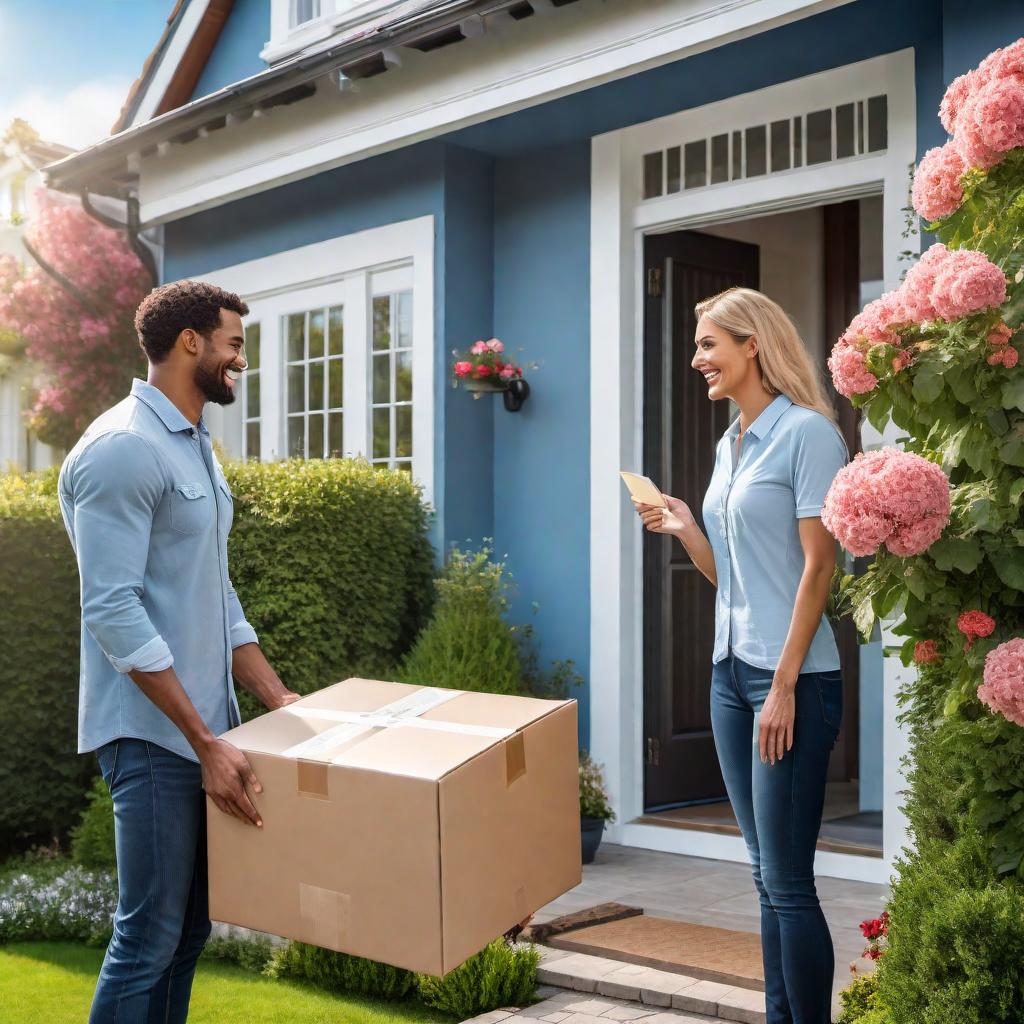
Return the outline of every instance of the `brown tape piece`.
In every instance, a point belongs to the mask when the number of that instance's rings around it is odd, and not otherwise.
[[[311,944],[339,951],[345,951],[349,946],[351,899],[349,895],[300,882],[299,889],[299,908],[307,939]]]
[[[299,760],[297,764],[297,790],[299,795],[321,799],[328,799],[328,764]]]
[[[526,761],[524,739],[523,732],[516,732],[505,741],[506,761],[506,785],[510,785],[517,779],[526,774]]]

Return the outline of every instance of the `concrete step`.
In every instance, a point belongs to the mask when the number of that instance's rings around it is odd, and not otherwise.
[[[542,961],[538,976],[540,982],[565,989],[628,1001],[653,1014],[662,1009],[687,1012],[716,1020],[746,1024],[766,1024],[765,998],[763,993],[597,956],[541,947]],[[560,1024],[589,1024],[579,1020],[566,1020]],[[668,1024],[668,1022],[645,1020],[645,1024]]]

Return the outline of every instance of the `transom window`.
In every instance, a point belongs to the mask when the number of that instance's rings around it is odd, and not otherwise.
[[[888,107],[886,95],[852,101],[738,130],[727,131],[644,154],[642,158],[642,196],[645,200],[693,189],[766,175],[812,165],[885,151],[888,145]]]

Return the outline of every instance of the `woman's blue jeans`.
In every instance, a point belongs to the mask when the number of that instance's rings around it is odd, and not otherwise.
[[[813,872],[816,843],[821,825],[829,757],[838,735],[842,713],[842,684],[840,671],[800,674],[795,688],[796,706],[792,748],[773,764],[761,762],[759,751],[760,713],[773,682],[774,670],[754,668],[731,654],[712,668],[711,713],[714,738],[727,793],[747,847],[761,907],[761,937],[765,977],[767,1024],[830,1024],[834,954],[831,936],[817,897]]]
[[[199,765],[146,741],[119,738],[97,751],[101,772],[111,792],[114,807],[119,896],[112,937],[102,965],[89,1019],[90,1024],[185,1024],[196,963],[211,928],[208,913],[205,802]]]

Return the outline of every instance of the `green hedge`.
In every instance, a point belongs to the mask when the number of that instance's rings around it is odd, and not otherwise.
[[[235,494],[235,521],[228,549],[232,580],[267,655],[288,687],[306,693],[353,674],[387,676],[406,652],[430,611],[433,555],[427,536],[428,512],[420,492],[406,474],[376,469],[360,460],[225,464],[224,470]],[[68,832],[84,806],[96,760],[75,755],[80,624],[77,570],[56,501],[56,471],[41,474],[0,476],[0,683],[0,720],[9,739],[0,750],[0,855]],[[259,704],[240,691],[244,716],[260,712]]]

